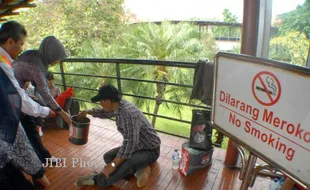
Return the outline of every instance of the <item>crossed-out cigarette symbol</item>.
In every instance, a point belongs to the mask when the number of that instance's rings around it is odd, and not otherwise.
[[[269,93],[270,94],[275,96],[276,94],[276,93],[269,90],[266,91],[264,88],[257,86],[256,85],[256,89],[260,91]]]
[[[275,92],[277,92],[277,88],[275,84],[273,83],[275,82],[273,78],[269,76],[266,77],[266,82],[268,83],[268,87],[272,89],[274,91],[271,91],[267,89],[265,89],[259,86],[256,86],[256,89],[260,91],[269,93],[270,95],[274,95],[274,97],[277,93]]]

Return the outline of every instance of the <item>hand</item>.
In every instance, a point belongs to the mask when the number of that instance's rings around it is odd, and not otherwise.
[[[62,109],[59,113],[68,125],[69,126],[71,126],[72,122],[71,117],[68,113],[63,110]]]
[[[79,114],[78,112],[77,119],[79,120],[86,117],[87,113],[87,110],[85,110],[81,111]]]
[[[45,174],[43,177],[39,179],[35,179],[34,182],[35,183],[41,186],[43,186],[43,188],[48,188],[46,187],[50,186],[50,183],[47,177],[46,176]]]
[[[55,118],[56,116],[56,114],[53,110],[49,109],[49,115],[47,117],[51,118]]]
[[[113,173],[116,169],[114,166],[113,168],[110,162],[109,164],[105,165],[102,171],[103,174],[107,177],[109,177],[111,173]]]

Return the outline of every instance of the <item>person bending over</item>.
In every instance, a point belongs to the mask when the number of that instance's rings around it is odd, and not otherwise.
[[[151,171],[150,164],[154,163],[158,158],[160,154],[160,147],[161,141],[155,130],[145,116],[134,104],[122,99],[122,96],[118,89],[109,84],[104,84],[99,90],[98,94],[91,99],[92,102],[100,102],[101,108],[86,109],[78,114],[78,119],[84,117],[88,114],[92,115],[93,117],[106,118],[116,117],[117,130],[123,135],[123,141],[121,146],[113,149],[105,153],[103,157],[106,164],[101,173],[93,173],[89,175],[80,177],[73,183],[77,186],[94,185],[102,187],[106,187],[114,184],[120,180],[134,173],[137,178],[137,187],[143,187],[147,185]]]
[[[25,82],[30,81],[33,86],[35,87],[35,91],[39,93],[45,103],[60,114],[62,117],[68,124],[70,126],[72,121],[69,114],[64,111],[57,103],[50,93],[46,77],[47,77],[48,67],[54,65],[58,63],[67,56],[64,47],[60,41],[53,36],[49,36],[44,38],[40,45],[39,50],[29,50],[22,53],[13,63],[13,67],[15,76],[18,81],[20,86],[23,87]],[[51,159],[52,162],[59,162],[62,160],[51,155],[50,152],[45,148],[37,131],[36,123],[34,117],[25,114],[21,119],[22,124],[29,139],[36,152],[42,163],[46,163],[47,159]]]

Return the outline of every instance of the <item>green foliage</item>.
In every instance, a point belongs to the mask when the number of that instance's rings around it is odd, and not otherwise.
[[[188,61],[195,62],[204,57],[213,59],[216,51],[214,39],[206,34],[201,37],[196,27],[186,23],[182,23],[174,25],[166,21],[159,25],[151,23],[130,26],[125,34],[120,46],[121,46],[122,57],[126,58],[147,59],[163,60],[184,61]],[[121,76],[130,77],[135,76],[135,78],[158,81],[165,82],[169,82],[185,84],[191,84],[193,79],[193,70],[184,69],[172,67],[156,66],[147,66],[139,67],[130,65],[127,69],[122,68]],[[124,81],[124,90],[135,94],[139,94],[166,99],[178,101],[189,101],[190,93],[188,88],[169,86],[162,84],[151,85],[146,83],[139,83],[132,81]],[[140,99],[134,99],[135,103],[140,106],[145,105],[150,105],[150,101],[143,101]],[[181,110],[179,105],[171,105],[170,106],[181,118]],[[154,114],[156,114],[156,106],[154,109]],[[163,103],[168,108],[169,104]],[[148,111],[151,109],[147,106]]]
[[[215,37],[236,38],[239,37],[241,37],[241,28],[232,26],[231,27],[225,26],[213,26],[212,28],[212,32]],[[222,13],[223,15],[223,22],[232,23],[237,23],[238,19],[238,17],[237,16],[232,14],[228,9],[224,9]]]
[[[307,60],[308,44],[306,37],[304,34],[294,31],[296,32],[291,32],[284,35],[279,36],[272,39],[270,43],[269,58],[286,62],[294,64],[301,66],[305,66],[306,60]]]
[[[305,66],[308,54],[309,43],[309,39],[307,37],[310,33],[310,19],[309,21],[310,13],[310,1],[306,0],[304,4],[300,6],[298,6],[295,10],[278,16],[278,20],[275,24],[275,26],[279,27],[279,34],[271,40],[269,54],[269,58],[278,60],[298,65]]]
[[[278,22],[276,22],[274,26],[279,27],[279,34],[272,39],[271,39],[270,43],[269,58],[278,60],[299,65],[305,65],[306,60],[307,44],[307,39],[304,35],[308,33],[307,30],[308,25],[310,25],[306,23],[309,22],[307,16],[310,14],[309,3],[305,1],[304,5],[298,7],[294,10],[288,13],[283,14],[278,16]]]
[[[88,1],[82,0],[45,0],[36,2],[37,7],[21,13],[20,17],[14,17],[14,19],[25,25],[29,33],[28,42],[28,48],[37,48],[41,40],[48,35],[53,35],[60,39],[68,50],[71,56],[78,56],[82,49],[83,42],[93,39],[95,41],[101,40],[105,42],[110,42],[116,39],[120,35],[122,26],[123,10],[122,6],[123,0],[92,0]]]
[[[201,35],[195,26],[186,23],[182,23],[173,25],[168,21],[164,21],[160,26],[153,23],[135,25],[131,25],[127,30],[128,32],[125,33],[121,45],[121,50],[126,58],[154,59],[159,60],[186,61],[196,61],[201,58],[207,58],[212,59],[214,56],[217,49],[213,38],[207,34]]]
[[[301,6],[299,6],[294,10],[288,13],[283,14],[279,16],[279,18],[281,21],[279,25],[278,25],[280,29],[281,34],[286,34],[293,31],[299,31],[304,33],[308,35],[310,34],[310,19],[309,21],[310,15],[310,1],[308,0]]]
[[[168,22],[163,22],[161,26],[152,23],[135,25],[128,26],[120,39],[113,44],[108,45],[103,41],[90,41],[84,44],[85,45],[81,55],[86,55],[90,57],[104,57],[161,60],[186,61],[195,62],[199,60],[208,58],[212,60],[217,50],[214,39],[209,34],[200,35],[196,27],[186,23],[182,23],[175,25]],[[143,65],[121,64],[121,76],[127,78],[186,84],[192,84],[193,76],[193,69],[184,69],[175,67],[155,66]],[[122,89],[123,93],[128,93],[151,97],[157,97],[171,100],[188,102],[190,95],[190,88],[183,88],[161,84],[153,84],[142,82],[137,82],[130,80],[122,80]],[[88,64],[88,70],[99,75],[111,76],[111,73],[115,72],[115,68],[111,67],[109,69],[106,65]],[[154,101],[137,98],[132,98],[133,102],[139,107],[144,108],[149,112],[154,109]],[[181,117],[182,110],[180,106],[163,103],[164,106],[173,110]],[[155,109],[153,113],[158,113]],[[73,71],[77,73],[78,71]]]
[[[94,1],[76,0],[63,0],[61,4],[63,8],[64,12],[64,18],[67,22],[62,26],[62,30],[69,34],[70,34],[71,38],[77,40],[76,42],[72,42],[72,47],[74,47],[77,52],[80,52],[82,46],[82,42],[89,39],[98,40],[102,40],[106,42],[110,42],[117,37],[120,33],[119,29],[121,24],[121,18],[123,11],[121,4],[123,3],[123,0],[98,0]]]
[[[232,14],[228,9],[224,9],[222,13],[224,18],[224,22],[233,23],[237,23],[238,18],[237,16]]]

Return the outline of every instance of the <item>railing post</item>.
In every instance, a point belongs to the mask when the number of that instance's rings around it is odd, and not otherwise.
[[[251,153],[250,153],[249,157],[246,163],[245,169],[245,173],[244,178],[240,187],[240,190],[247,190],[249,186],[249,182],[251,177],[253,174],[253,172],[257,158],[256,156]]]
[[[120,71],[120,64],[118,63],[116,63],[116,71],[117,83],[118,89],[121,93],[122,92],[121,87]]]
[[[60,68],[62,81],[64,89],[64,91],[65,91],[67,87],[66,84],[64,72],[63,63],[64,62],[60,61]]]

